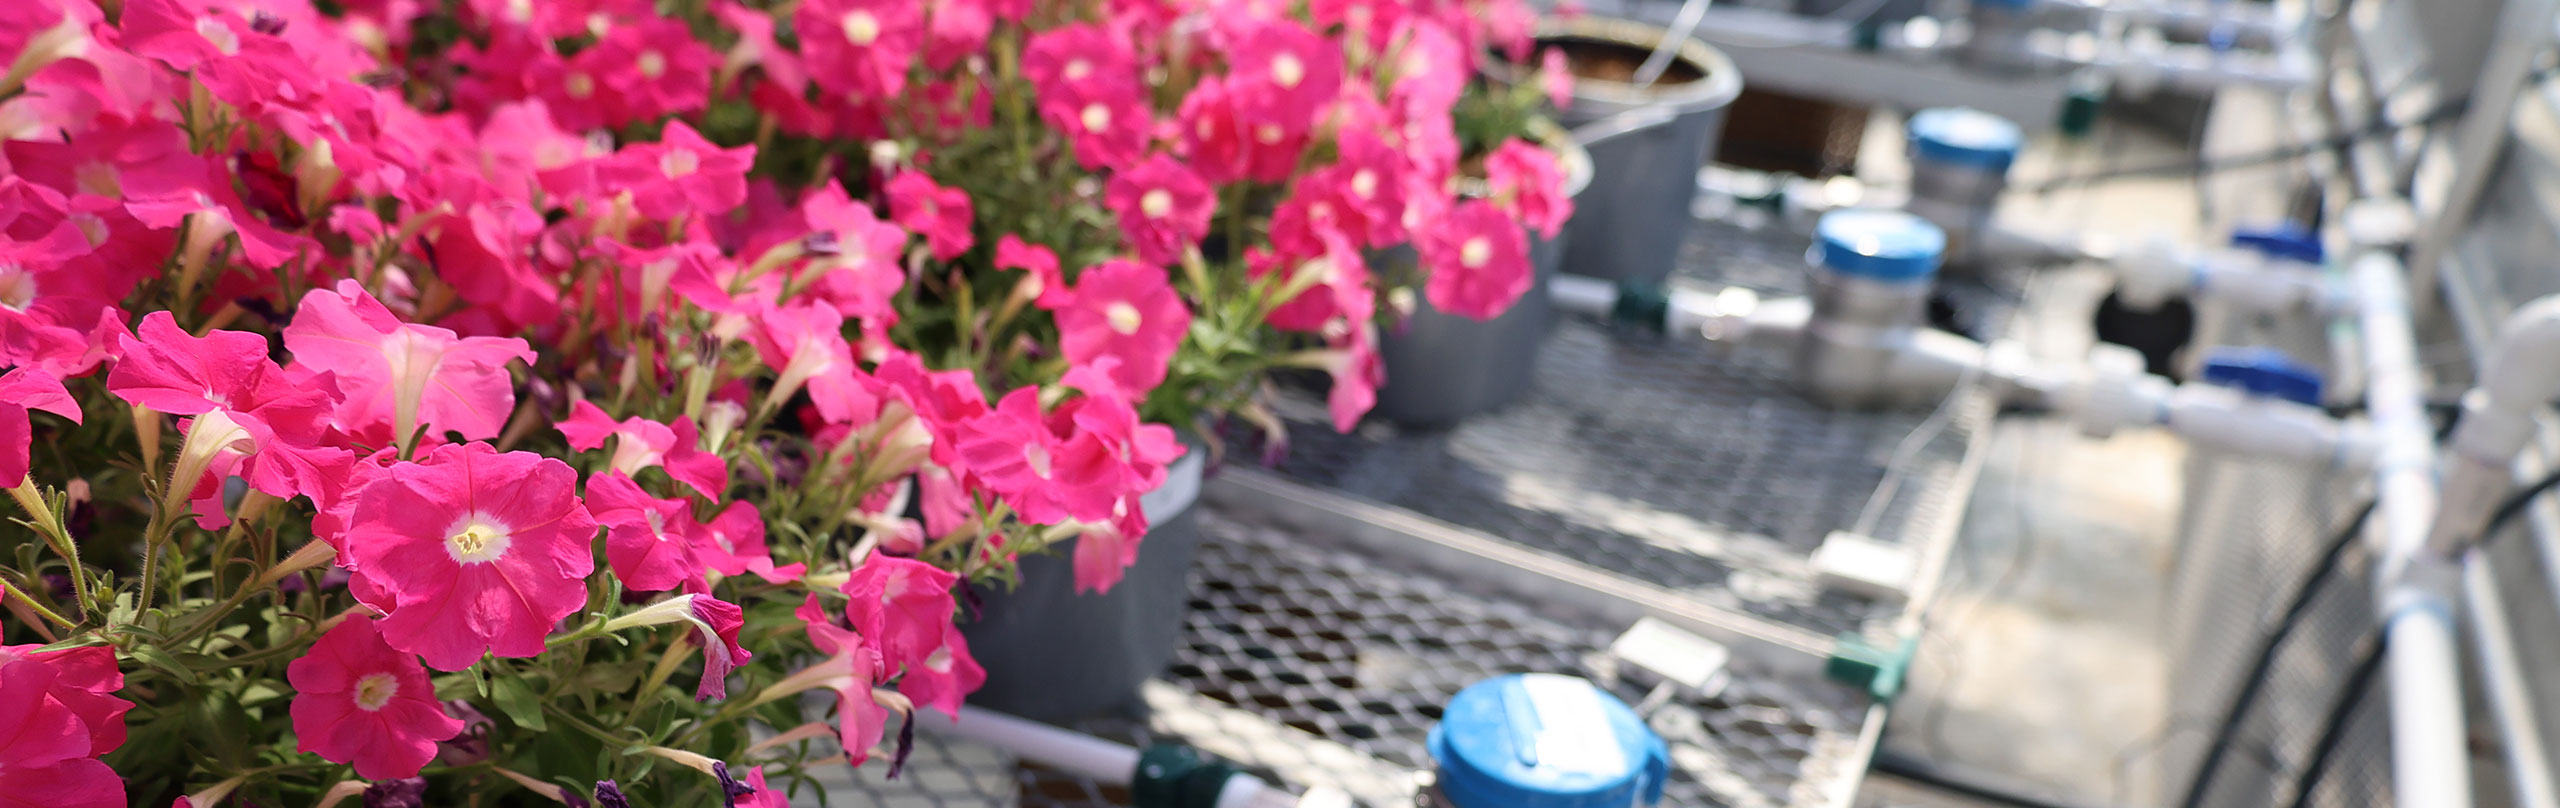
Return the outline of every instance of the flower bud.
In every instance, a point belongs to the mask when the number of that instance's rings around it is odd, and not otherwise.
[[[596,782],[594,796],[599,808],[632,808],[629,800],[613,780],[605,780]]]

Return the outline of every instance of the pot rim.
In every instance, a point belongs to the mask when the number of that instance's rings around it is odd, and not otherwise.
[[[1531,121],[1527,134],[1541,146],[1555,156],[1564,179],[1562,193],[1566,198],[1577,199],[1593,182],[1597,170],[1588,149],[1565,128],[1549,119],[1540,117]],[[1484,179],[1460,173],[1454,195],[1460,198],[1481,198],[1489,195],[1490,189]]]
[[[1743,89],[1740,73],[1727,55],[1707,43],[1692,38],[1678,49],[1674,58],[1700,73],[1700,79],[1676,85],[1656,85],[1641,90],[1625,82],[1576,77],[1572,93],[1574,99],[1623,108],[1664,105],[1686,112],[1730,105]],[[1591,16],[1569,18],[1542,17],[1533,37],[1541,43],[1564,39],[1596,40],[1649,52],[1671,34],[1667,28],[1637,21]],[[1516,83],[1526,78],[1523,66],[1497,58],[1484,59],[1480,72],[1503,83]]]

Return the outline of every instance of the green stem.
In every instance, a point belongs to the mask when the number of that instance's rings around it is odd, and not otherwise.
[[[591,615],[588,621],[570,633],[547,638],[545,642],[546,650],[556,648],[602,635],[607,621],[601,614]]]
[[[31,610],[67,629],[76,627],[76,623],[46,607],[43,603],[29,596],[25,592],[9,582],[4,578],[0,578],[0,589],[4,589],[11,602],[22,603]]]

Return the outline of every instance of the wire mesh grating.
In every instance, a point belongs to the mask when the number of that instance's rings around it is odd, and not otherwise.
[[[1468,684],[1504,672],[1551,672],[1585,676],[1609,685],[1632,704],[1645,694],[1619,679],[1601,651],[1612,637],[1609,629],[1562,624],[1515,603],[1482,598],[1444,580],[1393,569],[1364,557],[1307,546],[1278,531],[1206,515],[1183,642],[1172,667],[1147,689],[1148,716],[1085,722],[1076,729],[1137,745],[1169,740],[1201,747],[1296,789],[1318,784],[1341,787],[1375,806],[1409,798],[1414,773],[1430,766],[1423,740],[1447,699]],[[1704,700],[1676,700],[1652,715],[1656,729],[1672,744],[1675,770],[1665,805],[1812,806],[1863,773],[1854,756],[1864,705],[1855,695],[1828,684],[1738,675],[1721,695]],[[833,779],[828,804],[906,808],[945,806],[1098,806],[1126,804],[1126,792],[1031,767],[981,747],[937,739],[927,732],[900,781]]]
[[[1707,604],[1831,634],[1860,630],[1900,609],[1819,588],[1808,557],[1831,531],[1849,528],[1887,473],[1888,460],[1927,412],[1838,412],[1803,399],[1791,388],[1791,359],[1782,352],[1727,351],[1686,334],[1662,337],[1568,319],[1546,340],[1526,399],[1445,430],[1404,430],[1375,421],[1343,435],[1329,428],[1320,400],[1303,392],[1279,408],[1292,440],[1277,471],[1296,480],[1405,509],[1524,546],[1678,591]],[[1681,282],[1793,294],[1803,290],[1805,236],[1701,221],[1683,249]],[[1917,452],[1875,538],[1918,545],[1952,527],[1964,494],[1952,473],[1989,417],[1988,406],[1959,406],[1950,426]],[[1948,318],[1967,330],[1986,331],[2007,303],[1987,288],[1961,286],[1947,298]]]

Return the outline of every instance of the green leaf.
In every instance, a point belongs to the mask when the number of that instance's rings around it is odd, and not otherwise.
[[[537,731],[547,731],[547,723],[543,715],[540,701],[522,677],[507,677],[496,679],[490,683],[493,690],[493,698],[500,711],[522,728]]]
[[[145,644],[137,646],[130,650],[130,655],[151,667],[160,669],[168,673],[183,683],[192,686],[200,683],[196,673],[183,664],[175,657],[157,646]]]

